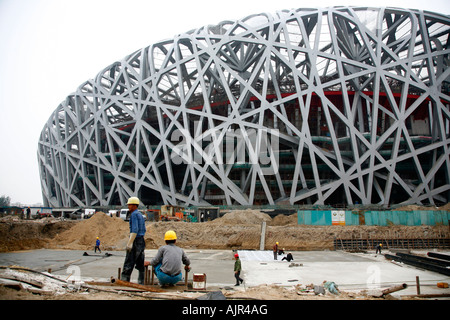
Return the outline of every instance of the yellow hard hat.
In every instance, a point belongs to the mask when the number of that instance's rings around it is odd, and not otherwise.
[[[277,246],[279,243],[280,242],[276,242]]]
[[[177,238],[176,233],[172,230],[170,230],[165,233],[164,240],[176,240]]]
[[[139,205],[139,203],[140,203],[138,198],[136,197],[130,197],[128,200],[127,204],[132,204]]]

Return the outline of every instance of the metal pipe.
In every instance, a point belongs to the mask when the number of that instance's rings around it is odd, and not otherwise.
[[[450,270],[445,267],[439,266],[414,259],[408,257],[402,256],[403,257],[386,254],[385,253],[385,258],[388,259],[397,261],[405,263],[416,267],[435,272],[450,276]]]
[[[403,253],[397,252],[399,253],[396,253],[397,256],[404,257],[408,259],[415,260],[421,262],[427,263],[439,266],[446,267],[450,266],[450,261],[437,260],[437,259],[426,257],[409,254]]]
[[[441,259],[445,260],[450,261],[450,255],[442,254],[433,252],[429,252],[426,254],[430,257]]]
[[[416,276],[416,285],[417,295],[420,295],[420,285],[419,276]]]
[[[400,285],[395,285],[383,290],[382,289],[382,294],[384,295],[398,291],[402,290],[406,288],[407,288],[407,284],[404,283]]]

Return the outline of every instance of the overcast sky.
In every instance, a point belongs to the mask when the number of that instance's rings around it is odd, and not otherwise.
[[[86,80],[91,79],[104,68],[136,50],[186,31],[210,24],[216,24],[224,20],[236,20],[252,14],[264,12],[273,13],[279,10],[304,7],[324,7],[336,5],[391,6],[427,10],[450,15],[450,0],[399,0],[357,1],[317,0],[313,1],[289,0],[225,0],[221,1],[201,0],[173,0],[169,1],[139,0],[0,0],[0,195],[8,195],[13,203],[31,204],[42,203],[42,198],[37,157],[37,148],[40,132],[50,115],[64,99]]]

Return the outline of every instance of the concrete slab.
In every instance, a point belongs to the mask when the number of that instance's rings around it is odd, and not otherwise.
[[[75,272],[77,276],[87,280],[103,282],[110,280],[111,276],[118,277],[118,269],[123,267],[123,263],[125,258],[125,252],[116,252],[118,251],[107,252],[112,256],[105,256],[106,252],[96,253],[92,251],[88,251],[89,256],[82,255],[87,251],[76,250],[52,250],[43,249],[39,250],[35,250],[5,253],[0,253],[0,265],[5,266],[15,265],[30,268],[37,271],[45,272],[51,269],[53,274],[63,276],[68,276]],[[205,273],[207,276],[207,282],[209,286],[222,287],[234,284],[233,268],[234,264],[232,251],[220,250],[184,250],[191,261],[191,266],[192,270],[188,278],[192,280],[192,273]],[[157,250],[145,250],[146,261],[150,261],[156,254]],[[138,272],[134,271],[131,277],[131,281],[137,282]]]
[[[357,253],[349,253],[341,251],[293,251],[294,260],[291,262],[300,265],[290,267],[291,263],[279,260],[274,261],[272,251],[238,251],[241,257],[243,270],[241,276],[244,280],[244,284],[239,287],[234,287],[235,282],[233,269],[234,263],[234,253],[230,250],[184,250],[191,261],[192,270],[188,277],[191,281],[193,273],[206,273],[207,289],[213,289],[227,287],[240,290],[263,284],[276,284],[282,286],[290,287],[300,284],[311,284],[320,285],[324,280],[333,281],[343,290],[359,291],[365,289],[386,288],[397,284],[406,283],[408,288],[398,292],[393,295],[405,295],[416,294],[416,275],[420,280],[422,294],[450,293],[450,289],[437,288],[437,282],[445,282],[450,283],[450,277],[441,274],[391,262],[387,260],[381,255]],[[82,280],[109,281],[111,276],[118,277],[118,268],[122,268],[126,252],[107,252],[113,255],[107,257],[104,252],[96,254],[92,251],[88,251],[89,256],[84,256],[82,250],[52,250],[42,249],[36,250],[6,253],[0,253],[0,266],[18,265],[40,271],[51,269],[53,274],[68,277],[73,273],[72,277],[79,276]],[[150,260],[156,255],[157,249],[145,250],[146,260]],[[137,272],[133,272],[131,280],[137,282]]]
[[[291,286],[299,284],[305,285],[310,284],[320,285],[325,281],[334,281],[342,290],[357,291],[368,289],[383,289],[394,285],[406,283],[409,287],[392,295],[413,295],[417,293],[416,286],[416,275],[420,278],[421,294],[450,293],[449,289],[436,288],[437,282],[450,282],[450,277],[441,274],[420,269],[406,265],[395,264],[385,259],[383,255],[352,253],[340,251],[310,251],[292,252],[294,259],[291,263],[286,261],[281,261],[282,255],[276,262],[271,251],[238,251],[242,260],[243,274],[246,286],[250,287],[265,284],[276,284],[282,286]]]

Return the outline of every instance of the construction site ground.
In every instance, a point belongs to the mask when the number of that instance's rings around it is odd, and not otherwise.
[[[391,261],[383,256],[391,250],[385,248],[380,256],[373,249],[356,252],[334,250],[333,240],[337,238],[449,238],[449,226],[310,226],[298,225],[296,215],[272,217],[256,210],[234,210],[215,220],[201,223],[173,222],[146,222],[146,260],[150,261],[160,246],[164,245],[163,235],[169,229],[175,230],[178,236],[177,244],[185,250],[191,262],[188,288],[182,283],[176,286],[162,289],[155,284],[148,289],[125,287],[111,283],[111,277],[117,278],[125,257],[125,248],[129,231],[128,222],[98,212],[89,219],[76,221],[63,221],[53,218],[29,221],[21,220],[16,217],[2,217],[0,223],[0,278],[6,279],[0,287],[0,300],[78,300],[197,299],[210,293],[219,291],[226,299],[287,300],[373,300],[394,299],[409,300],[426,299],[425,295],[444,300],[449,299],[450,289],[438,287],[437,283],[450,283],[450,277],[439,273],[425,270]],[[57,278],[70,285],[63,285],[64,289],[19,290],[12,285],[4,285],[13,278],[18,278],[24,274]],[[242,262],[244,284],[236,288],[233,270],[235,252],[239,252]],[[271,248],[277,240],[286,252],[292,252],[294,260],[290,262],[273,259]],[[193,274],[206,274],[206,290],[192,290]],[[341,292],[336,295],[325,290],[318,294],[317,289],[322,286],[324,281],[333,281]],[[430,251],[450,254],[450,249],[413,249],[407,251],[424,256]],[[260,250],[261,224],[264,220],[267,224],[264,249]],[[406,288],[387,294],[379,294],[382,290],[405,284]],[[95,237],[100,237],[102,253],[94,252]],[[133,271],[131,283],[137,283],[137,271]],[[416,285],[417,278],[420,283],[420,297]],[[44,282],[33,278],[30,282]]]

